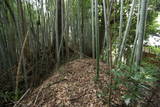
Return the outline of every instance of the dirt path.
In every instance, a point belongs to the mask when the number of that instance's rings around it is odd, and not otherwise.
[[[105,64],[102,62],[100,62],[100,80],[97,85],[97,82],[96,84],[94,78],[96,74],[96,61],[93,59],[79,59],[70,62],[64,65],[56,72],[41,85],[35,89],[31,90],[24,98],[19,104],[19,107],[59,107],[63,106],[68,107],[106,107],[108,103],[108,99],[107,94],[109,89],[108,84],[109,86],[109,76],[106,74],[108,70],[109,72],[109,67]],[[160,87],[157,85],[151,92],[149,96],[147,97],[146,98],[145,107],[160,107]],[[121,91],[121,87],[119,90],[113,92],[112,97],[112,103],[113,107],[120,107],[123,103],[120,96],[123,94],[123,86]]]
[[[104,93],[108,93],[108,87],[109,77],[104,73],[109,69],[107,65],[101,62],[100,63],[100,82],[97,84],[95,84],[94,78],[96,74],[95,70],[95,66],[96,64],[94,59],[79,59],[68,63],[59,69],[59,72],[54,73],[54,75],[47,80],[40,86],[29,93],[21,103],[20,105],[23,106],[34,107],[32,106],[49,107],[63,106],[72,107],[106,107],[108,99],[107,97],[103,95],[104,91],[106,92]],[[113,95],[113,100],[114,105],[117,105],[123,103],[118,99],[120,99],[118,95],[114,94],[116,95]]]

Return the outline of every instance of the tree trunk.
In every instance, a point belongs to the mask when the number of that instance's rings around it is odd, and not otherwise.
[[[138,41],[137,45],[136,56],[136,65],[140,65],[142,56],[143,48],[143,40],[144,36],[145,24],[146,16],[147,4],[147,0],[142,0],[141,3],[141,8],[140,13],[141,15],[140,16],[139,31]]]
[[[130,29],[132,16],[135,5],[135,1],[137,0],[133,0],[132,2],[132,6],[130,11],[128,21],[126,27],[126,31],[125,29],[124,35],[121,46],[119,50],[118,62],[120,62],[122,57],[123,51],[125,47],[126,40]]]
[[[95,0],[95,29],[96,43],[96,72],[97,70],[96,78],[98,81],[99,77],[99,49],[100,51],[99,47],[100,49],[99,44],[99,32],[98,28],[99,30],[98,21],[98,4],[97,0]]]
[[[94,23],[95,25],[94,20],[94,14],[95,16],[94,11],[94,0],[92,0],[91,8],[92,12],[92,57],[95,58],[95,36]]]
[[[60,52],[59,52],[61,37],[61,32],[62,34],[61,30],[62,32],[61,25],[61,20],[62,22],[61,17],[61,0],[56,0],[56,18],[55,25],[56,39],[56,53],[57,65],[59,65],[60,61]]]

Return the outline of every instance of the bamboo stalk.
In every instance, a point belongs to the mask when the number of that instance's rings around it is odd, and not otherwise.
[[[15,91],[16,99],[18,98],[18,94],[19,82],[20,71],[23,58],[23,55],[24,49],[26,45],[27,40],[29,35],[28,32],[29,34],[29,30],[26,34],[25,38],[23,42],[23,44],[21,50],[19,61],[16,75],[16,87]]]

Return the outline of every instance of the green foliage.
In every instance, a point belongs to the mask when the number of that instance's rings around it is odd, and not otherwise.
[[[103,55],[100,56],[100,59],[104,61],[107,61],[107,50],[104,50]]]
[[[17,100],[18,99],[20,98],[15,98],[15,92],[13,91],[0,91],[0,105],[8,102],[12,102]],[[23,95],[22,94],[22,91],[18,91],[19,96]]]
[[[156,77],[157,73],[156,70],[149,66],[150,67],[137,67],[134,65],[133,65],[130,67],[126,65],[122,64],[120,67],[120,68],[113,69],[111,72],[113,73],[114,77],[113,79],[114,81],[112,88],[113,90],[121,88],[118,86],[122,86],[126,88],[125,92],[126,93],[121,96],[124,101],[127,105],[137,101],[144,98],[142,97],[145,96],[145,93],[142,92],[148,92],[153,85],[154,85],[153,83],[158,80],[157,79]]]
[[[146,35],[157,33],[159,33],[160,31],[160,30],[156,28],[159,28],[159,25],[155,19],[158,17],[158,12],[153,10],[149,10],[148,13],[147,17],[146,30]]]
[[[153,53],[160,55],[160,48],[159,47],[149,46],[148,47],[144,47],[148,49]]]
[[[14,93],[12,92],[0,92],[0,100],[6,102],[10,101],[14,99]],[[1,101],[0,103],[2,103]]]

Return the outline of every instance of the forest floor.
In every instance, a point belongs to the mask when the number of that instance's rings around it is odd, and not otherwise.
[[[152,88],[150,96],[148,96],[146,97],[147,101],[146,99],[146,105],[149,107],[160,107],[160,79],[154,84],[156,84],[155,87]],[[150,65],[155,66],[159,68],[159,71],[157,72],[160,72],[160,56],[154,55],[156,54],[148,53],[144,53],[144,58],[142,59],[146,60],[144,61]],[[159,74],[157,78],[160,78],[160,76]]]
[[[58,72],[54,72],[53,75],[46,80],[38,87],[34,89],[28,90],[21,99],[17,102],[19,107],[57,107],[61,106],[74,107],[106,107],[108,104],[108,97],[107,93],[109,93],[110,76],[108,74],[109,68],[105,63],[101,62],[100,63],[100,77],[98,83],[95,81],[96,71],[96,61],[93,59],[78,59],[73,61],[72,61],[65,64],[61,67],[58,70]],[[120,86],[119,89],[113,92],[111,97],[112,101],[112,105],[119,107],[123,105],[123,101],[121,100],[121,96],[126,93],[124,92],[126,89],[124,86]],[[152,93],[148,97],[149,99],[147,104],[152,106],[149,107],[159,107],[160,103],[160,87],[155,87]],[[150,56],[145,55],[145,57],[155,57],[151,55],[148,55]],[[160,62],[153,62],[159,66]],[[157,84],[160,84],[159,80]]]
[[[77,59],[79,60],[75,60],[68,63],[63,66],[58,70],[60,72],[55,72],[50,78],[43,82],[44,83],[37,88],[28,92],[24,99],[20,102],[18,103],[22,106],[26,106],[31,107],[35,106],[50,107],[60,106],[79,107],[87,107],[87,106],[91,107],[95,106],[96,107],[102,107],[102,106],[106,107],[107,103],[107,97],[106,99],[104,94],[109,92],[105,92],[103,91],[108,91],[110,89],[107,87],[109,84],[109,79],[110,77],[106,75],[105,71],[106,71],[110,70],[108,66],[102,62],[100,62],[100,76],[98,84],[95,83],[96,69],[96,61],[93,59]],[[116,94],[112,95],[112,99],[114,99],[114,105],[117,105],[122,104],[119,94]]]

